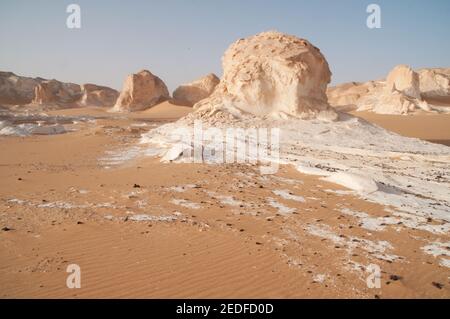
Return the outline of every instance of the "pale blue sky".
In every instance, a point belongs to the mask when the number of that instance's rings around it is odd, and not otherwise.
[[[362,81],[384,77],[393,66],[403,63],[415,68],[426,67],[450,66],[450,0],[388,0],[384,1],[344,0],[152,0],[145,1],[91,0],[28,0],[0,0],[0,70],[14,72],[20,75],[36,76],[80,83],[90,82],[120,89],[126,75],[146,68],[161,77],[172,91],[177,85],[211,72],[221,75],[221,57],[225,49],[238,38],[273,29],[308,39],[322,51],[328,60],[333,73],[333,83],[352,81]],[[382,29],[367,29],[366,24],[366,6],[371,3],[380,4],[382,11]],[[76,30],[66,28],[66,5],[76,3],[81,6],[82,29]]]

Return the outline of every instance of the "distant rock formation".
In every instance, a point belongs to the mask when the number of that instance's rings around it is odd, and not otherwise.
[[[219,84],[210,96],[194,105],[196,112],[200,112],[213,114],[218,111],[226,111],[237,116],[241,113],[253,114],[260,117],[283,118],[318,118],[333,120],[337,118],[337,113],[328,105],[326,91],[327,84],[330,82],[331,74],[327,61],[318,48],[306,40],[274,31],[266,32],[244,39],[240,39],[229,47],[225,53],[222,60],[224,74]]]
[[[430,98],[443,98],[449,100],[450,96],[450,69],[422,69],[417,72],[405,65],[398,65],[388,75],[386,80],[374,81],[363,83],[347,83],[328,89],[327,93],[330,104],[339,110],[349,110],[368,111],[381,114],[399,114],[403,115],[413,113],[419,111],[447,112],[449,107],[443,107],[436,105],[429,101]]]
[[[11,105],[20,105],[29,104],[33,100],[35,87],[45,80],[41,78],[34,78],[18,76],[11,72],[0,72],[0,104]]]
[[[67,106],[71,107],[76,106],[76,102],[82,97],[81,88],[79,85],[71,83],[64,83],[54,80],[47,81],[43,81],[35,87],[35,92],[32,104],[40,105],[55,106]]]
[[[423,69],[418,71],[419,75],[420,90],[422,97],[427,98],[433,98],[450,97],[450,68],[438,68],[434,69]]]
[[[376,81],[364,82],[366,83],[352,82],[346,83],[333,87],[329,87],[327,90],[328,101],[330,105],[334,106],[337,110],[348,111],[355,110],[357,102],[360,98],[366,95],[369,91],[373,90],[378,87],[383,86],[385,84]]]
[[[410,98],[421,99],[419,83],[419,75],[407,65],[397,65],[388,75],[386,81],[386,93],[393,92],[398,92],[403,94]]]
[[[119,94],[119,92],[110,88],[93,84],[85,84],[81,85],[70,83],[65,83],[55,80],[48,80],[41,78],[34,78],[19,76],[11,72],[0,72],[0,104],[9,105],[28,105],[44,107],[57,108],[88,106],[113,106]]]
[[[173,93],[174,100],[180,103],[185,105],[192,106],[196,103],[210,96],[214,90],[217,85],[219,84],[220,80],[216,75],[211,73],[197,80],[190,83],[179,86]]]
[[[420,93],[419,80],[419,75],[409,67],[405,65],[398,65],[388,75],[384,86],[381,86],[374,90],[369,91],[367,94],[357,101],[358,111],[371,111],[380,114],[394,114],[403,115],[411,113],[421,109],[427,111],[431,110],[426,101],[422,100]]]
[[[115,90],[108,87],[100,86],[93,84],[83,84],[81,87],[82,96],[79,102],[79,106],[89,106],[110,107],[114,106],[119,96],[119,92]]]
[[[158,77],[154,75],[148,70],[143,70],[136,74],[132,74],[127,77],[124,83],[122,92],[120,94],[112,111],[137,111],[146,109],[151,107],[158,103],[170,98],[170,96],[167,88],[163,81]]]

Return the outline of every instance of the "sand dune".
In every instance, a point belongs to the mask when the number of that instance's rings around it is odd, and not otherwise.
[[[378,125],[386,129],[404,136],[418,138],[432,142],[450,146],[450,125],[450,114],[418,114],[411,116],[406,116],[385,115],[366,112],[351,112],[356,116],[363,118],[368,121]]]

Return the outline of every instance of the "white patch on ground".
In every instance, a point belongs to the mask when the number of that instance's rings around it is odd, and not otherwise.
[[[133,215],[128,217],[128,220],[137,221],[139,222],[144,221],[156,221],[171,222],[177,220],[177,217],[175,216],[170,215],[156,216],[144,214],[136,214],[138,215]]]
[[[70,192],[75,193],[84,194],[88,194],[89,192],[88,190],[80,189],[74,188],[76,187],[71,187],[69,190]]]
[[[329,176],[322,179],[334,183],[355,191],[361,194],[368,194],[378,191],[378,186],[372,178],[352,173],[340,172],[337,173],[333,173]]]
[[[440,260],[440,265],[444,267],[450,268],[450,259],[444,259],[444,258]]]
[[[16,110],[14,111],[5,111],[1,112],[2,121],[0,121],[0,135],[13,136],[47,135],[62,134],[71,131],[76,130],[79,124],[90,123],[95,123],[95,119],[88,116],[55,116],[40,112],[24,111]]]
[[[435,234],[448,234],[450,231],[450,224],[442,221],[435,221],[439,224],[431,224],[428,218],[418,215],[414,214],[410,214],[402,212],[393,212],[393,215],[399,218],[399,222],[406,227],[413,229],[421,230],[429,232]]]
[[[141,190],[137,190],[126,193],[121,196],[124,198],[131,199],[135,199],[139,197],[141,195],[147,192],[146,190],[140,189]]]
[[[26,200],[16,199],[11,199],[7,200],[8,203],[20,205],[46,209],[67,209],[65,210],[74,209],[97,208],[105,208],[120,209],[125,208],[122,206],[118,206],[112,203],[93,203],[77,204],[69,202],[62,201],[48,202],[35,202]]]
[[[360,222],[362,228],[373,231],[380,231],[384,230],[386,225],[395,225],[399,223],[400,219],[392,217],[373,217],[363,212],[354,211],[348,208],[344,208],[339,211],[344,214],[358,218]]]
[[[354,191],[348,190],[338,190],[328,189],[324,189],[325,192],[335,194],[339,196],[348,195],[354,195],[355,193]]]
[[[421,248],[425,253],[431,255],[435,257],[442,256],[450,257],[450,242],[442,243],[444,242],[434,242],[430,244]]]
[[[11,199],[7,200],[8,203],[19,204],[17,205],[22,205],[26,204],[26,201],[24,200],[13,198],[15,199]]]
[[[167,188],[171,191],[182,193],[188,191],[186,190],[192,189],[197,187],[197,185],[193,184],[188,184],[186,185],[174,186]]]
[[[330,174],[330,173],[321,169],[314,167],[306,165],[299,164],[295,166],[296,170],[300,172],[301,173],[308,175],[327,176],[331,175]]]
[[[448,242],[434,242],[428,245],[421,248],[425,253],[431,255],[436,258],[437,257],[450,257],[450,241]],[[450,259],[445,258],[441,258],[439,262],[440,265],[446,267],[450,268]]]
[[[273,198],[270,197],[266,199],[269,205],[278,210],[278,213],[284,215],[291,214],[297,211],[295,210],[297,209],[288,207],[280,203]]]
[[[305,202],[305,201],[304,197],[295,195],[293,194],[288,190],[275,190],[272,192],[276,195],[288,200],[291,200],[299,202]]]
[[[114,166],[118,166],[122,164],[135,159],[145,154],[146,150],[138,146],[134,146],[129,148],[123,149],[113,150],[109,150],[105,152],[105,156],[101,157],[98,161],[99,161],[100,165],[106,168]]]
[[[56,125],[43,125],[28,123],[26,124],[20,124],[16,126],[4,126],[0,131],[0,135],[11,136],[19,136],[40,135],[51,135],[62,134],[67,132],[64,126],[55,124]]]
[[[148,205],[148,201],[146,200],[137,200],[135,203],[137,207],[142,209],[143,208],[147,207]]]
[[[200,209],[201,207],[199,204],[192,202],[189,201],[184,199],[172,199],[170,202],[173,204],[181,206],[186,208],[193,209]]]
[[[25,130],[19,127],[14,127],[9,126],[5,127],[0,130],[0,135],[7,136],[27,136],[31,134]]]
[[[60,201],[56,201],[58,202],[52,202],[44,203],[36,205],[37,208],[48,208],[67,209],[88,208],[91,206],[88,204],[76,204]]]
[[[387,253],[387,251],[392,250],[393,246],[389,242],[385,241],[371,241],[366,239],[355,237],[342,237],[338,235],[333,232],[330,226],[323,224],[319,225],[308,225],[306,230],[310,234],[318,237],[327,239],[334,243],[347,249],[348,255],[352,254],[353,250],[357,248],[361,249],[367,252],[371,256],[378,259],[392,262],[400,258],[399,256],[392,254]]]
[[[279,176],[273,175],[268,175],[274,180],[283,183],[293,185],[303,184],[303,181],[294,179],[291,179]]]
[[[313,281],[316,283],[323,283],[325,281],[326,277],[326,275],[324,274],[317,274],[313,277]]]
[[[219,200],[221,204],[231,206],[235,206],[235,207],[243,205],[246,206],[243,202],[236,199],[232,196],[226,195],[222,195],[212,191],[205,191],[210,197],[215,198]]]

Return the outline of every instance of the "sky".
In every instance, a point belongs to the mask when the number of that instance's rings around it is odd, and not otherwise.
[[[450,67],[450,0],[370,0],[145,0],[69,0],[0,0],[0,70],[13,72],[19,75],[46,78],[75,83],[92,83],[109,86],[120,90],[126,75],[147,69],[162,78],[172,92],[178,85],[194,80],[211,72],[222,75],[221,58],[227,47],[237,39],[270,30],[275,30],[307,39],[321,50],[328,61],[333,74],[332,84],[354,81],[364,81],[383,78],[396,64],[407,64],[414,68],[431,67]],[[81,29],[69,29],[66,25],[67,16],[66,9],[71,2],[81,6]],[[367,16],[366,7],[372,3],[378,4],[381,9],[381,29],[369,29],[366,24]]]

